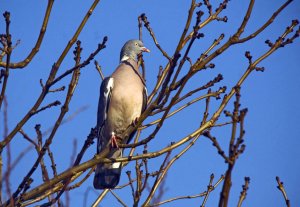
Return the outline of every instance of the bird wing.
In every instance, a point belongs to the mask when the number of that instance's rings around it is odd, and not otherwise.
[[[98,137],[97,152],[98,154],[101,150],[101,131],[104,125],[107,118],[107,115],[111,98],[111,95],[114,84],[114,80],[112,77],[108,77],[104,79],[100,87],[100,93],[98,105],[97,122]]]

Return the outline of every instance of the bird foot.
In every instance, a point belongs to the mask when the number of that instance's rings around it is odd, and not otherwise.
[[[112,148],[116,148],[119,149],[119,147],[117,141],[117,137],[116,137],[114,132],[112,132],[111,141],[111,146]]]

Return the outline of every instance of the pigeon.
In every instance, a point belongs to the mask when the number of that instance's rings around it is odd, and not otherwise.
[[[119,148],[117,143],[129,143],[136,132],[132,132],[127,139],[123,139],[122,134],[129,126],[136,123],[141,114],[145,109],[147,105],[147,91],[144,79],[142,77],[139,71],[137,60],[138,56],[143,52],[150,52],[150,50],[145,47],[142,41],[138,40],[129,40],[123,46],[120,53],[120,64],[112,74],[111,76],[104,79],[100,87],[100,96],[98,105],[97,122],[97,128],[98,132],[97,139],[97,153],[100,153],[104,149],[109,149],[109,153],[106,157],[115,159],[121,157],[124,150]],[[98,164],[95,171],[95,175],[93,183],[95,189],[111,189],[116,187],[119,182],[121,173],[122,166],[120,162],[115,162],[113,163],[102,163]]]

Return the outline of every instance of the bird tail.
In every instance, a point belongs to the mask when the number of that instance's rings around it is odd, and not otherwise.
[[[95,189],[103,189],[110,188],[108,189],[115,188],[118,184],[120,179],[122,166],[120,162],[116,162],[114,163],[104,163],[98,164],[96,168],[95,173],[93,184]],[[115,156],[116,151],[112,157],[116,157]],[[118,151],[120,150],[121,152],[120,148]],[[119,151],[118,155],[120,153]]]

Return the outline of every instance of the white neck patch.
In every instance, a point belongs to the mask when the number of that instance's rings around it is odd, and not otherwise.
[[[126,55],[124,55],[121,60],[120,62],[128,60],[130,57]]]

